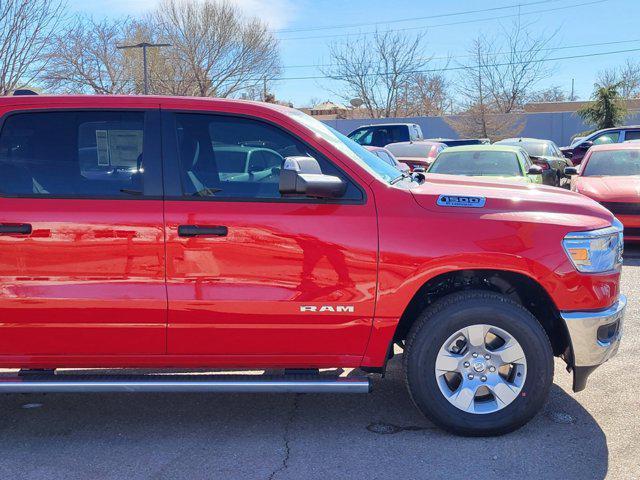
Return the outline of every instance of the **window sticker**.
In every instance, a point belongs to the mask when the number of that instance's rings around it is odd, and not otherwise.
[[[98,162],[98,166],[109,166],[110,164],[109,139],[108,130],[96,130],[96,146]]]

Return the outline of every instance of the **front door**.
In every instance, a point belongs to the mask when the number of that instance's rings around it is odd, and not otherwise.
[[[166,198],[167,273],[169,308],[168,331],[168,353],[222,355],[222,363],[265,364],[268,356],[289,359],[291,364],[316,357],[319,363],[340,357],[345,359],[362,355],[369,337],[373,317],[376,282],[377,222],[372,198],[329,160],[304,142],[278,127],[255,118],[195,113],[166,113],[164,118],[165,174],[177,180],[167,188],[175,194]],[[318,160],[324,173],[342,176],[350,184],[344,197],[338,201],[320,201],[303,198],[282,198],[278,190],[279,171],[285,156],[310,155]]]
[[[16,113],[5,117],[0,136],[0,355],[108,355],[165,353],[166,299],[164,276],[164,242],[159,140],[152,138],[159,124],[158,109],[151,111],[57,111]]]

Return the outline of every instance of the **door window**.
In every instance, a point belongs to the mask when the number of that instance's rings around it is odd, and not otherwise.
[[[600,144],[607,144],[616,143],[619,141],[620,131],[611,131],[613,132],[608,132],[601,135],[597,137],[592,142],[597,145]]]
[[[180,173],[183,195],[189,197],[204,197],[258,199],[279,199],[279,175],[285,158],[292,156],[311,156],[319,162],[322,173],[341,177],[349,185],[342,199],[357,200],[362,199],[362,193],[346,176],[330,162],[292,135],[270,124],[254,119],[217,115],[176,113],[176,128]]]
[[[409,141],[409,132],[407,126],[397,125],[388,125],[384,126],[378,126],[364,127],[353,132],[348,136],[358,143],[365,146],[373,146],[384,147],[389,144],[393,143]]]
[[[627,130],[625,133],[625,140],[640,140],[640,130]]]
[[[121,197],[144,195],[143,140],[144,112],[57,112],[19,113],[6,118],[0,134],[0,194],[22,196],[105,197]]]

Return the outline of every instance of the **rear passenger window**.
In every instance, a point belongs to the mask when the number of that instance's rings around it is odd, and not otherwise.
[[[339,176],[349,184],[343,199],[356,200],[363,198],[360,190],[335,166],[292,135],[272,125],[253,119],[203,114],[176,114],[177,142],[183,196],[255,199],[280,199],[279,178],[284,159],[291,156],[311,156],[317,160],[324,174]]]
[[[625,133],[625,140],[640,140],[640,130],[632,131],[634,130],[627,130]]]
[[[10,195],[80,197],[121,197],[144,195],[143,139],[144,112],[44,112],[15,114],[6,118],[0,134],[0,194]]]

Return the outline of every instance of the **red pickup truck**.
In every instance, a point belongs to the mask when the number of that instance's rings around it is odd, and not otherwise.
[[[542,407],[553,378],[553,356],[563,357],[574,374],[574,391],[583,389],[589,373],[617,352],[626,300],[619,290],[622,247],[622,227],[609,211],[581,195],[548,187],[503,184],[461,177],[411,175],[400,172],[343,135],[296,110],[272,105],[228,100],[152,97],[27,96],[0,98],[0,367],[21,370],[0,378],[0,392],[204,391],[367,392],[369,375],[334,376],[317,370],[352,368],[382,374],[396,347],[402,348],[407,385],[416,406],[438,425],[461,435],[489,435],[510,432],[527,422]],[[204,369],[283,369],[283,374],[258,376],[167,375],[167,369]],[[119,368],[123,374],[103,376],[55,371],[64,368]],[[152,370],[147,376],[129,374],[131,368]]]

